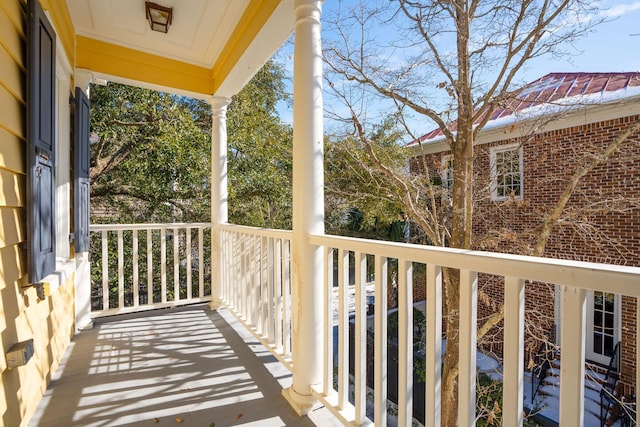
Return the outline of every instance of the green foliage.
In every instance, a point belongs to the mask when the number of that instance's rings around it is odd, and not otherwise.
[[[103,206],[116,216],[118,222],[175,222],[208,221],[210,217],[211,125],[211,108],[206,102],[135,87],[111,83],[105,86],[93,86],[91,96],[92,103],[91,190],[93,207]],[[256,75],[242,91],[233,97],[228,109],[227,122],[228,137],[229,207],[230,222],[248,225],[278,228],[291,228],[292,131],[290,126],[282,123],[276,109],[278,102],[287,100],[284,69],[271,60]]]
[[[206,222],[210,221],[211,155],[211,106],[203,101],[109,82],[106,86],[93,86],[91,93],[91,171],[92,223]],[[286,101],[283,68],[270,61],[230,103],[227,119],[229,150],[229,194],[230,222],[249,225],[282,228],[291,228],[292,129],[280,121],[276,108],[277,102]],[[161,299],[159,262],[160,256],[159,232],[153,231],[153,253],[146,254],[146,233],[139,234],[140,304],[157,302]],[[108,247],[108,279],[107,288],[111,308],[116,306],[118,300],[117,239],[110,231]],[[132,276],[132,235],[128,230],[124,235],[124,302],[127,307],[134,303],[130,280]],[[102,258],[97,257],[92,264],[92,306],[100,310],[102,301]],[[205,295],[210,293],[210,236],[205,234],[203,262],[205,270]],[[173,262],[167,262],[167,300],[173,300]],[[93,232],[91,242],[92,254],[100,253],[101,235]],[[180,268],[180,298],[186,297],[186,273]],[[153,301],[148,301],[146,285],[149,273],[153,276]],[[154,259],[154,270],[148,273],[146,265],[147,255]],[[167,260],[173,259],[173,244],[166,244]],[[185,248],[180,245],[180,259],[185,259]],[[195,271],[191,277],[197,284],[198,277]],[[195,237],[190,250],[194,251]]]
[[[184,221],[205,221],[209,219],[210,205],[210,127],[203,126],[191,110],[194,103],[203,108],[207,105],[202,102],[140,88],[111,83],[104,86],[93,86],[91,96],[92,105],[91,124],[92,135],[91,156],[91,193],[93,206],[103,206],[116,216],[119,222]]]
[[[380,169],[375,163],[361,140],[355,137],[329,138],[325,145],[325,162],[326,228],[329,233],[341,234],[385,240],[400,240],[394,230],[403,220],[404,208],[399,190]],[[406,150],[400,145],[405,137],[404,133],[398,129],[395,117],[389,117],[375,128],[367,138],[371,141],[373,153],[386,165],[395,170],[407,169],[408,158]]]
[[[280,120],[276,107],[278,102],[288,100],[284,85],[285,75],[282,66],[270,60],[240,93],[232,99],[228,109],[228,124],[229,218],[232,223],[270,228],[291,229],[292,180],[292,129]]]

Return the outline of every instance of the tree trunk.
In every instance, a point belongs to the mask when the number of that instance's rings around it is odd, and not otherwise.
[[[458,57],[456,90],[458,102],[457,134],[451,142],[451,150],[453,155],[454,177],[452,200],[451,242],[449,246],[454,248],[469,249],[471,244],[472,224],[473,145],[473,103],[471,93],[470,68],[468,51],[469,31],[469,15],[466,1],[456,1],[456,20],[458,33],[457,42]],[[456,426],[458,422],[458,392],[459,329],[460,270],[445,269],[444,278],[444,305],[446,349],[442,375],[442,426]]]

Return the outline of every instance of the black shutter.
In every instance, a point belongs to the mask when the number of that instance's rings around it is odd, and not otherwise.
[[[37,0],[29,0],[28,42],[27,57],[27,138],[28,144],[27,151],[28,237],[29,243],[28,266],[30,283],[36,283],[55,270],[55,177],[54,173],[55,155],[55,63],[56,37],[52,27],[43,12]]]
[[[89,171],[90,166],[89,139],[90,102],[86,95],[80,88],[76,87],[75,92],[74,137],[74,223],[75,249],[76,253],[85,252],[89,250],[89,196],[90,192]]]

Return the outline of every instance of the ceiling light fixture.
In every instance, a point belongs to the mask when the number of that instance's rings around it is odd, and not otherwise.
[[[172,12],[173,8],[169,7],[162,6],[152,2],[146,1],[145,3],[146,13],[146,17],[152,30],[164,33],[167,33],[170,26],[172,22]]]

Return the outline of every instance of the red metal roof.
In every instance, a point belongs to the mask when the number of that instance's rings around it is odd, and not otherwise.
[[[603,95],[631,88],[640,88],[640,72],[628,72],[626,73],[550,73],[514,92],[512,98],[494,111],[486,126],[495,121],[536,106],[547,104],[563,104],[563,100],[573,97],[599,94]],[[438,128],[417,139],[423,143],[443,136],[442,131]],[[456,121],[450,124],[450,130],[456,130]],[[419,141],[412,141],[408,146],[416,145]],[[624,92],[620,95],[624,98]]]

